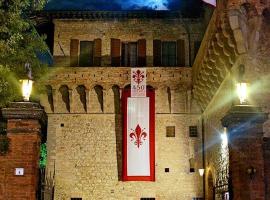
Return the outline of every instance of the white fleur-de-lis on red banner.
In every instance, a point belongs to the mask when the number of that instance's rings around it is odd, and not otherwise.
[[[135,82],[139,85],[144,79],[145,78],[144,71],[138,70],[137,71],[133,71],[133,73],[132,77]]]
[[[147,136],[147,134],[144,130],[146,129],[141,129],[140,125],[138,124],[135,129],[136,130],[131,129],[132,132],[130,134],[131,141],[134,141],[134,143],[139,149],[140,147],[143,143],[143,140],[145,140]]]

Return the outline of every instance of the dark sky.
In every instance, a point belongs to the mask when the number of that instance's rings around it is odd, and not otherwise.
[[[189,9],[200,7],[201,3],[201,0],[48,0],[46,7],[47,10],[179,10],[180,8]]]

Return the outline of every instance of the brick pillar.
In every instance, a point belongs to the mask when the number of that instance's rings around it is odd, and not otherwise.
[[[265,185],[266,195],[266,199],[270,199],[270,166],[269,168],[270,164],[270,138],[264,138],[264,159],[265,175]]]
[[[44,110],[37,103],[25,102],[18,102],[14,103],[11,103],[9,107],[2,109],[2,114],[5,119],[7,119],[7,135],[10,140],[9,152],[4,156],[0,156],[0,177],[2,177],[0,183],[0,188],[2,192],[0,192],[0,200],[35,200],[37,195],[38,185],[38,180],[39,156],[41,136],[41,123],[45,118]],[[24,168],[24,175],[19,176],[15,174],[16,168]]]
[[[231,109],[222,120],[223,126],[228,128],[229,150],[229,161],[230,191],[230,195],[233,200],[265,200],[264,164],[263,143],[263,124],[267,118],[267,114],[263,113],[260,108],[251,106],[235,106],[231,108]],[[249,174],[247,169],[253,169],[257,171],[253,174]]]

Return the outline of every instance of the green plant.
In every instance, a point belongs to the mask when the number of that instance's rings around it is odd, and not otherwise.
[[[9,149],[10,139],[6,136],[8,135],[0,135],[0,155],[4,155],[8,153]]]
[[[39,162],[40,168],[44,168],[46,167],[47,157],[47,150],[46,143],[42,143],[44,144],[41,144],[40,151],[40,160]]]

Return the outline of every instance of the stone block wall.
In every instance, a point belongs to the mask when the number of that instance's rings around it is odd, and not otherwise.
[[[136,200],[142,197],[154,197],[161,200],[172,199],[190,200],[194,197],[203,197],[202,178],[198,175],[198,168],[202,168],[201,133],[198,126],[198,137],[189,138],[189,126],[195,126],[199,124],[200,114],[196,107],[191,91],[191,68],[147,68],[147,84],[152,86],[155,90],[156,96],[156,167],[156,182],[121,182],[122,164],[122,116],[119,109],[121,102],[121,90],[130,83],[130,68],[108,68],[58,68],[52,69],[52,75],[47,84],[50,85],[53,102],[48,101],[48,96],[44,95],[42,102],[48,114],[48,135],[47,140],[48,156],[47,173],[55,172],[55,200],[68,199],[72,197],[81,197],[85,199],[114,199],[121,200],[132,199]],[[78,85],[84,85],[86,89],[86,111],[76,89]],[[70,107],[68,111],[63,96],[59,90],[62,85],[67,85]],[[166,126],[175,126],[175,137],[166,137]],[[190,158],[195,158],[195,172],[190,174]],[[101,89],[101,93],[95,90],[97,84]],[[169,172],[165,172],[165,168],[169,168]]]
[[[53,54],[56,62],[61,66],[69,66],[70,44],[70,40],[73,39],[92,41],[98,38],[102,39],[102,57],[101,66],[111,66],[111,61],[110,57],[111,51],[111,38],[119,39],[125,42],[136,42],[140,39],[146,39],[146,46],[147,66],[153,66],[153,40],[158,39],[164,41],[175,41],[182,38],[185,42],[185,66],[189,66],[189,45],[190,43],[191,62],[194,58],[194,43],[197,41],[201,41],[203,36],[203,23],[195,19],[175,19],[133,19],[95,20],[55,19],[54,22],[55,27],[54,40],[54,50]]]

